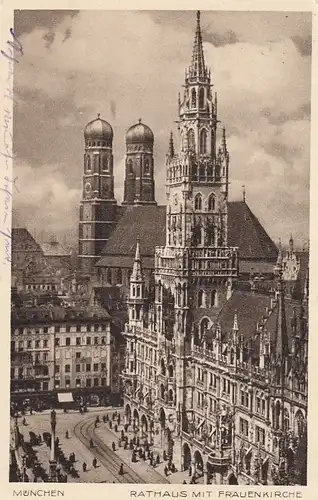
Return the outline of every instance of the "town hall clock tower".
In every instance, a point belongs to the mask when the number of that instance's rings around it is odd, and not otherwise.
[[[83,187],[82,199],[80,203],[79,244],[79,257],[80,269],[83,275],[90,275],[94,273],[94,267],[97,260],[102,249],[105,245],[111,233],[116,222],[116,202],[114,195],[113,156],[112,149],[113,133],[112,126],[98,116],[96,119],[87,124],[84,131],[85,145],[84,164]]]

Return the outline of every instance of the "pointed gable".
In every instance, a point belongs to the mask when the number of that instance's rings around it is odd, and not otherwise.
[[[239,259],[248,259],[276,261],[278,252],[277,247],[271,239],[264,228],[245,202],[244,201],[228,202],[228,242],[229,246],[239,246]]]

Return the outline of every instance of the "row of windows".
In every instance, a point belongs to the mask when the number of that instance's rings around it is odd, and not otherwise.
[[[11,368],[11,378],[26,379],[30,377],[37,376],[45,376],[45,377],[49,375],[49,367],[45,365],[32,368],[34,367],[29,366],[25,366],[17,368]]]
[[[24,288],[27,290],[44,290],[51,291],[49,290],[55,291],[57,290],[57,286],[53,284],[29,284],[24,286]]]
[[[148,158],[146,158],[144,164],[143,174],[148,175],[150,174],[150,162]],[[134,172],[133,166],[133,162],[131,158],[129,158],[127,162],[127,168],[128,174],[133,174]]]
[[[77,346],[84,345],[106,345],[106,338],[105,336],[99,337],[95,336],[95,337],[86,336],[88,337],[76,337],[75,340],[75,344],[74,342],[74,338],[68,337],[65,338],[65,344],[62,344],[60,338],[55,338],[55,346],[61,346],[66,345],[64,346],[79,345]],[[73,342],[70,341],[73,340]]]
[[[11,347],[12,351],[16,351],[23,352],[25,348],[28,349],[35,349],[48,348],[49,344],[47,339],[41,340],[37,339],[37,340],[19,341],[17,342],[11,341]]]
[[[205,92],[203,87],[200,87],[198,94],[195,88],[192,88],[191,93],[191,108],[197,108],[197,98],[198,96],[198,101],[199,109],[203,109],[205,105]]]
[[[104,147],[112,145],[109,143],[111,142],[101,141],[87,141],[86,144],[89,147]]]
[[[200,211],[202,210],[203,200],[201,193],[198,193],[195,197],[194,202],[194,206],[195,210],[199,210]],[[216,198],[214,194],[210,194],[208,201],[207,207],[208,211],[214,211],[216,206]]]
[[[107,370],[106,369],[106,363],[94,363],[93,365],[90,363],[86,363],[85,366],[85,370],[86,372],[90,372],[92,371],[96,372],[100,369],[103,371]],[[65,364],[64,367],[64,373],[70,373],[71,371],[71,365],[69,364]],[[83,369],[82,364],[76,364],[75,367],[75,371],[78,373],[82,371],[83,371]],[[56,364],[55,369],[55,373],[61,373],[61,366]]]
[[[200,133],[200,153],[205,154],[207,153],[208,133],[206,129],[202,129]],[[186,137],[187,139],[187,145],[190,151],[196,152],[196,144],[195,133],[193,129],[190,129],[187,133]],[[182,142],[184,147],[184,137],[182,137]]]
[[[106,324],[82,325],[77,325],[67,325],[55,326],[50,328],[50,332],[54,333],[53,332],[53,328],[55,333],[74,332],[98,332],[106,330]],[[19,328],[14,330],[14,334],[32,334],[49,333],[49,327],[44,327],[42,328]]]
[[[105,154],[102,158],[101,164],[102,168],[103,171],[107,171],[109,170],[110,162],[110,158],[106,155]],[[89,154],[86,157],[86,168],[89,172],[92,168],[92,160]],[[95,168],[98,170],[99,170],[100,162],[100,156],[98,155],[94,155]]]
[[[198,299],[197,304],[198,302],[198,307],[206,308],[211,307],[217,307],[218,305],[218,296],[216,290],[213,290],[209,292],[205,292],[204,290],[199,290],[198,293]]]
[[[92,387],[106,386],[106,378],[102,377],[104,378],[94,378],[92,379],[88,378],[84,380],[79,379],[78,377],[75,381],[75,386],[78,387]],[[65,379],[65,388],[70,388],[71,386],[71,382],[69,379]],[[61,386],[61,381],[57,379],[55,381],[55,388],[60,388]]]

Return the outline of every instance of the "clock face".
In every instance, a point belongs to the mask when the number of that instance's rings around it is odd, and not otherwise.
[[[85,191],[87,194],[91,192],[92,188],[92,186],[90,182],[86,182],[85,185]]]

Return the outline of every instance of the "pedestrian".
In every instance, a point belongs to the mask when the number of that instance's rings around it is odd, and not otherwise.
[[[187,483],[184,479],[183,484],[187,484]]]
[[[124,450],[128,449],[127,448],[127,441],[125,441],[124,446]]]
[[[121,419],[120,414],[119,413],[118,417],[118,421],[117,419],[118,425],[119,427]]]
[[[160,457],[159,452],[156,459],[157,466],[158,465],[160,464]]]
[[[106,419],[107,423],[109,420],[109,416],[110,415],[106,414]]]
[[[92,464],[95,469],[97,466],[97,460],[98,459],[94,458]]]
[[[27,424],[26,425],[26,420],[24,416],[22,423],[25,427]]]
[[[117,433],[118,431],[118,427],[117,423],[114,427],[115,432]]]
[[[164,473],[167,478],[168,475],[168,468],[165,464],[164,471]]]
[[[116,443],[112,442],[112,449],[115,453],[116,449],[115,444]]]
[[[110,429],[112,429],[112,422],[110,419],[109,424]]]
[[[128,431],[128,424],[125,424],[124,427],[126,434]]]
[[[121,441],[122,440],[118,439],[118,447],[121,447]]]
[[[192,476],[192,468],[190,464],[188,471],[189,472],[189,476]]]
[[[123,475],[124,473],[124,466],[122,462],[119,469],[119,475]]]
[[[166,451],[164,449],[163,454],[163,460],[166,461],[167,459]]]
[[[31,407],[30,410],[30,414],[32,417],[33,412]]]
[[[103,415],[103,422],[106,423],[106,417],[107,416]]]
[[[69,432],[67,429],[65,433],[65,438],[68,439],[69,439]]]
[[[90,445],[89,443],[90,448],[93,448],[94,444],[93,446],[93,441],[91,437],[90,441]]]
[[[83,466],[83,472],[86,472],[87,468],[87,466],[86,462],[84,462],[82,468]]]

